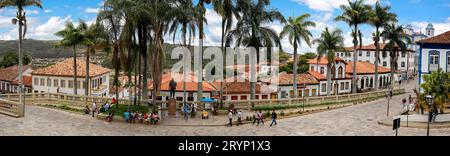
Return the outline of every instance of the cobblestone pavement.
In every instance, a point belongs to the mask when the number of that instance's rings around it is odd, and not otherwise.
[[[31,106],[27,106],[25,118],[12,118],[4,115],[0,115],[0,135],[24,135],[53,136],[57,135],[80,136],[116,135],[139,136],[163,136],[182,135],[195,136],[199,135],[204,136],[214,136],[229,135],[233,136],[246,135],[283,136],[287,135],[292,136],[314,135],[323,136],[392,136],[396,134],[391,127],[384,126],[377,124],[378,119],[386,119],[387,100],[384,99],[368,103],[339,109],[297,117],[279,120],[277,126],[270,128],[268,122],[263,126],[256,126],[248,125],[228,127],[223,126],[209,127],[179,126],[147,126],[138,124],[110,123],[94,119],[92,117],[46,108]],[[394,117],[401,109],[401,99],[407,97],[408,93],[404,95],[395,97],[391,100],[390,115]],[[406,135],[421,136],[426,135],[426,129],[404,128],[399,129],[399,135]],[[430,135],[450,135],[450,128],[432,129]]]

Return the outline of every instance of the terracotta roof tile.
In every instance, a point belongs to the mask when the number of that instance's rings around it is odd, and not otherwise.
[[[32,77],[30,76],[23,76],[23,84],[27,87],[31,87],[32,85]],[[13,81],[12,82],[13,85],[18,85],[19,83],[19,79],[17,78]]]
[[[303,83],[310,84],[317,84],[319,83],[316,78],[312,75],[307,73],[297,74],[297,83],[300,84],[305,84]],[[289,74],[283,73],[279,75],[279,84],[282,85],[292,85],[293,83],[293,74]]]
[[[319,73],[315,71],[309,71],[307,72],[318,80],[320,81],[321,80],[326,80],[326,77]]]
[[[317,61],[317,58],[311,59],[308,61],[308,64],[316,64],[323,65],[327,65],[328,63],[327,57],[320,57],[319,61]],[[338,57],[336,57],[335,60],[337,62],[342,62],[346,63],[345,62],[342,58]]]
[[[57,76],[66,77],[70,77],[74,75],[73,62],[73,58],[70,58],[54,65],[36,70],[31,74],[36,75]],[[89,65],[90,69],[89,72],[89,76],[92,77],[99,76],[110,72],[110,70],[106,68],[101,67],[101,66],[90,63]],[[86,63],[84,59],[77,58],[77,68],[76,66],[77,73],[77,77],[85,77],[86,75]]]
[[[367,62],[363,61],[365,62],[357,62],[356,66],[356,70],[357,74],[374,74],[375,72],[375,65],[371,63]],[[353,74],[353,62],[346,62],[348,63],[346,66],[346,73],[349,74]],[[378,73],[389,73],[392,71],[388,68],[384,68],[386,67],[379,66],[378,69]]]
[[[427,43],[444,44],[450,44],[450,31],[448,31],[444,33],[436,36],[434,37],[429,38],[418,41],[417,43],[421,44],[422,43]]]
[[[172,78],[174,78],[176,82],[177,80],[177,78],[183,78],[183,75],[181,74],[173,75],[173,76],[169,73],[170,74],[164,74],[162,77],[161,82],[161,86],[160,90],[163,91],[169,91],[170,89],[169,85]],[[198,90],[198,84],[197,80],[193,74],[190,74],[190,76],[188,75],[186,79],[186,91],[193,92],[199,91]],[[206,92],[210,92],[217,91],[217,90],[213,84],[206,81],[204,81],[202,82],[203,86],[203,91]],[[184,82],[181,81],[177,83],[176,91],[183,91],[184,87]],[[153,84],[151,80],[148,84],[148,88],[151,89],[153,89]]]
[[[0,70],[0,80],[4,81],[8,81],[11,82],[15,79],[18,78],[18,65],[15,65],[13,66],[1,69]],[[31,67],[27,66],[23,66],[22,70],[25,71],[29,68]]]

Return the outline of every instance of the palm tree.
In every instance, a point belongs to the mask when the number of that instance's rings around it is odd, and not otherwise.
[[[389,51],[391,71],[391,83],[392,89],[394,86],[394,72],[397,71],[398,67],[398,60],[399,52],[406,53],[407,51],[407,43],[411,43],[411,39],[409,35],[406,34],[403,27],[402,26],[398,26],[394,23],[387,25],[381,35],[385,40],[388,40],[388,44],[387,42],[386,45],[383,50],[383,56],[386,56],[387,51]]]
[[[284,27],[280,35],[281,38],[288,36],[290,42],[293,46],[294,50],[293,81],[293,88],[294,98],[298,98],[297,91],[297,79],[298,57],[297,50],[298,46],[301,46],[301,41],[304,40],[308,46],[312,47],[310,41],[312,37],[311,33],[308,29],[308,27],[314,27],[315,23],[311,21],[307,21],[307,20],[310,16],[310,14],[304,14],[300,16],[294,19],[295,18],[290,17]]]
[[[380,59],[379,61],[380,41],[380,28],[381,28],[387,25],[392,22],[397,22],[396,15],[396,14],[388,12],[390,11],[390,6],[387,6],[383,7],[379,1],[377,1],[374,10],[372,10],[372,12],[368,22],[369,22],[369,24],[375,27],[375,32],[374,36],[373,36],[376,47],[375,58],[375,80],[378,80],[378,66]],[[375,81],[375,90],[378,90],[379,84],[378,86],[379,81]]]
[[[77,57],[76,46],[82,43],[83,41],[83,31],[85,30],[85,26],[81,20],[80,19],[80,24],[76,28],[73,23],[69,21],[66,24],[64,29],[55,33],[56,36],[62,37],[62,39],[55,46],[73,47],[73,63],[74,61],[73,68],[74,72],[73,79],[74,79],[73,84],[74,90],[74,94],[77,95],[77,88],[78,90],[77,81]]]
[[[205,4],[210,4],[211,2],[211,0],[199,0],[197,5],[195,9],[196,9],[196,16],[198,20],[199,38],[199,58],[198,62],[200,66],[200,67],[197,72],[198,81],[198,86],[197,99],[202,99],[203,97],[203,87],[202,83],[203,79],[203,65],[202,61],[203,57],[203,40],[205,36],[204,31],[204,22],[206,22],[205,15],[206,11],[205,6]]]
[[[85,84],[84,82],[85,88],[85,96],[89,96],[90,94],[90,76],[88,71],[90,70],[89,63],[90,65],[90,53],[95,54],[96,50],[99,49],[103,49],[106,51],[108,51],[107,39],[107,35],[104,29],[104,26],[98,23],[93,24],[89,26],[83,21],[80,21],[80,26],[84,29],[86,29],[81,32],[83,33],[83,37],[82,44],[86,46],[86,53],[85,51],[86,59],[86,71]]]
[[[228,33],[231,29],[231,28],[233,21],[233,14],[235,10],[235,6],[233,2],[235,0],[214,0],[213,3],[213,5],[214,11],[218,13],[222,18],[222,27],[221,48],[224,55],[226,54],[225,51],[225,38]],[[222,81],[221,80],[220,87],[220,103],[223,103],[223,86],[224,82]],[[223,57],[225,61],[225,56],[223,56]]]
[[[22,42],[25,37],[27,31],[27,27],[26,12],[24,9],[25,7],[34,6],[43,9],[41,0],[0,0],[0,9],[2,9],[6,7],[14,7],[17,9],[16,18],[12,21],[15,25],[18,21],[19,39],[18,55],[19,59],[19,71],[22,71],[23,62],[22,55]],[[24,89],[23,85],[23,81],[22,72],[18,72],[19,74],[19,88],[20,104],[23,104],[23,110],[25,106],[24,102],[23,89]],[[23,112],[22,116],[24,116],[25,109]]]
[[[280,38],[277,33],[266,25],[268,25],[275,21],[279,21],[281,23],[285,23],[286,21],[282,14],[277,10],[267,8],[270,4],[270,0],[260,0],[256,2],[252,1],[244,0],[238,0],[235,15],[238,21],[236,28],[232,30],[228,33],[227,38],[226,44],[230,45],[231,42],[235,41],[237,47],[243,45],[247,47],[252,47],[256,48],[257,56],[257,62],[259,65],[259,47],[267,47],[270,53],[271,47],[279,46],[281,52],[282,50]],[[250,82],[251,94],[251,100],[255,99],[256,83],[254,82]]]
[[[326,55],[328,61],[327,68],[327,96],[331,95],[332,81],[331,83],[332,75],[336,75],[333,73],[331,73],[331,69],[335,66],[335,58],[336,60],[335,52],[340,51],[344,49],[344,39],[342,36],[342,31],[338,29],[331,32],[330,32],[328,28],[326,28],[324,32],[323,31],[320,37],[320,38],[314,40],[313,42],[318,45],[317,50],[318,54],[318,58],[322,57],[322,56]]]
[[[369,18],[371,7],[372,6],[366,5],[364,4],[365,0],[357,0],[353,2],[349,0],[348,1],[349,6],[343,5],[339,6],[343,12],[342,15],[339,16],[334,19],[337,21],[342,21],[346,23],[351,27],[353,27],[353,31],[352,32],[356,35],[353,35],[354,52],[353,53],[353,62],[357,62],[357,51],[358,39],[357,34],[359,30],[357,25],[363,24],[367,22]],[[357,78],[356,71],[356,63],[354,63],[353,67],[352,88],[352,93],[356,93],[356,76]]]
[[[97,19],[97,23],[103,23],[105,28],[104,28],[108,33],[108,44],[112,49],[113,52],[112,59],[114,70],[115,75],[114,76],[113,84],[115,87],[116,99],[119,99],[119,94],[118,90],[120,85],[118,78],[120,70],[120,57],[119,55],[122,48],[120,42],[120,33],[122,30],[121,24],[123,20],[123,14],[120,8],[125,5],[123,5],[125,1],[121,0],[106,0],[102,9],[98,14]],[[119,107],[119,100],[117,100],[116,106]]]

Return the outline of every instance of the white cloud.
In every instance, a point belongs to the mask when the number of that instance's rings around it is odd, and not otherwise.
[[[450,17],[449,17],[446,22],[438,22],[432,23],[435,29],[435,35],[438,35],[444,33],[448,31],[450,31]],[[421,22],[412,22],[412,25],[416,31],[422,30],[420,31],[425,32],[425,29],[429,23],[430,22],[423,21],[419,21]]]
[[[11,17],[1,16],[0,17],[0,28],[4,28],[13,26],[11,23],[11,19],[12,19]]]
[[[70,20],[71,18],[72,17],[68,16],[64,18],[58,17],[60,16],[54,16],[56,17],[51,17],[47,22],[43,24],[38,26],[34,31],[30,32],[30,37],[36,39],[46,40],[50,40],[57,39],[57,37],[53,34],[60,30],[64,29],[64,28],[66,21]]]
[[[85,11],[87,13],[97,13],[101,10],[98,8],[86,8]]]
[[[303,5],[305,5],[309,7],[311,9],[319,11],[327,11],[331,12],[335,10],[333,9],[337,9],[342,5],[347,5],[349,1],[345,0],[291,0],[293,1]],[[377,0],[366,0],[366,4],[375,4]]]
[[[43,11],[46,13],[49,13],[53,11],[49,9],[47,9]]]
[[[26,10],[26,13],[29,15],[35,14],[39,14],[39,11],[37,10]]]

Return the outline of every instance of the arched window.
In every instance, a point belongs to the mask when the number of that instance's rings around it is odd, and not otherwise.
[[[430,51],[429,54],[429,69],[430,73],[432,71],[436,71],[439,67],[440,52],[438,51],[433,50],[435,51]]]
[[[332,67],[331,68],[331,72],[332,78],[336,78],[336,71],[334,66]]]
[[[338,78],[343,78],[343,69],[341,65],[338,69]]]

